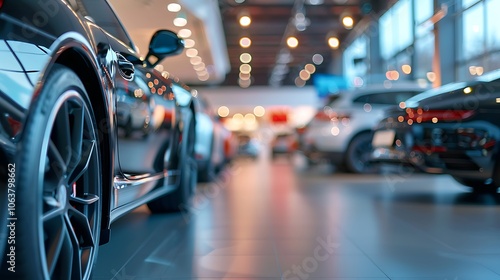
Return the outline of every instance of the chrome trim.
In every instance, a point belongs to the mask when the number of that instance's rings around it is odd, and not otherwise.
[[[135,200],[132,202],[122,206],[113,209],[110,214],[110,221],[111,223],[123,215],[136,208],[156,198],[166,194],[173,191],[177,188],[174,184],[169,186],[165,186],[154,190],[146,194],[140,198]],[[115,189],[114,195],[117,197],[120,190],[119,189]]]
[[[172,175],[169,171],[164,171],[164,172],[153,174],[146,174],[134,176],[133,175],[129,175],[125,178],[120,176],[115,176],[114,181],[114,188],[117,189],[121,189],[133,186],[136,186],[155,181],[157,181]]]

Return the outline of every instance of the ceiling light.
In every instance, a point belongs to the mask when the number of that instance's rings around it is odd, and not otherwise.
[[[248,64],[242,64],[239,69],[240,69],[240,72],[245,74],[249,74],[250,73],[252,69],[250,65]]]
[[[333,36],[329,38],[328,41],[329,46],[333,49],[337,49],[339,47],[340,43],[339,39],[337,37],[333,37]]]
[[[292,36],[287,38],[287,45],[291,48],[295,48],[297,47],[299,43],[297,38]]]
[[[235,114],[233,115],[233,119],[237,119],[242,120],[244,119],[244,116],[240,113]]]
[[[181,6],[177,3],[171,3],[167,5],[167,10],[171,12],[179,12],[181,10]]]
[[[202,70],[196,72],[197,75],[200,76],[205,76],[209,74],[207,70],[206,69],[202,69]]]
[[[239,76],[239,78],[242,80],[249,80],[251,78],[251,74],[249,73],[241,73],[240,71]]]
[[[322,55],[320,54],[315,54],[314,56],[313,54],[312,60],[314,64],[319,65],[323,63],[324,59]]]
[[[182,13],[178,13],[177,17],[173,20],[173,24],[178,27],[182,27],[186,25],[187,25],[187,20],[186,15]]]
[[[207,72],[206,75],[200,76],[198,76],[198,79],[201,81],[207,81],[209,79],[209,75]]]
[[[239,42],[241,47],[246,48],[250,47],[251,46],[251,42],[250,38],[246,37],[242,37]]]
[[[226,106],[222,106],[218,108],[218,115],[221,117],[226,117],[228,116],[230,112],[228,107]]]
[[[244,80],[238,79],[238,83],[241,88],[248,88],[251,84],[251,80]]]
[[[246,16],[241,16],[239,19],[239,24],[244,27],[248,27],[251,23],[251,18],[249,16],[245,15]]]
[[[182,38],[187,38],[191,36],[192,35],[192,31],[189,29],[182,29],[178,31],[178,36]]]
[[[253,111],[254,113],[257,117],[261,117],[265,115],[265,108],[261,106],[256,106]]]
[[[295,84],[297,87],[301,87],[305,86],[306,82],[299,77],[298,76],[295,80]]]
[[[299,76],[302,80],[306,81],[310,79],[310,73],[305,70],[301,70],[299,74]]]
[[[191,48],[195,46],[195,41],[191,39],[186,39],[185,38],[184,43],[185,48]]]
[[[305,71],[306,71],[311,74],[315,73],[316,69],[316,67],[312,64],[306,64],[305,67]]]
[[[240,56],[240,61],[243,63],[247,63],[251,62],[252,58],[252,56],[248,53],[242,53]]]
[[[342,18],[342,22],[343,24],[346,29],[352,29],[354,24],[354,21],[352,17],[350,16],[345,16]]]
[[[240,4],[246,1],[244,0],[233,0],[237,3]]]
[[[202,63],[202,61],[201,57],[197,56],[190,58],[190,63],[193,65],[197,65],[201,63]]]
[[[193,69],[196,71],[200,71],[206,67],[204,63],[202,61],[201,63],[194,65],[193,64]]]
[[[187,49],[186,52],[186,56],[191,58],[197,56],[198,54],[198,53],[197,49],[191,48],[189,49]]]

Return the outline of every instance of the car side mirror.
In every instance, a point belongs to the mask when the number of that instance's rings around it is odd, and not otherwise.
[[[179,54],[184,50],[184,40],[177,36],[177,34],[171,31],[167,30],[158,30],[152,37],[149,45],[149,49],[148,53],[146,57],[146,62],[149,67],[154,67],[162,60],[166,57]]]

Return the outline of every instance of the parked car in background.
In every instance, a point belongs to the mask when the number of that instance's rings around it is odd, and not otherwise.
[[[373,159],[380,162],[396,164],[409,164],[427,173],[444,173],[449,174],[460,183],[478,191],[496,191],[500,185],[500,167],[498,162],[500,137],[500,71],[496,71],[470,82],[462,82],[450,84],[425,92],[406,101],[401,107],[388,110],[387,115],[375,129],[373,141]]]
[[[245,157],[255,159],[257,159],[260,153],[261,147],[261,146],[257,139],[254,138],[249,135],[245,134],[240,134],[238,137],[238,150],[237,155],[241,157]]]
[[[198,180],[201,182],[208,182],[213,181],[218,172],[223,169],[225,165],[229,162],[234,153],[234,140],[231,132],[225,128],[214,111],[209,105],[206,99],[198,92],[195,101],[197,122],[196,129],[197,139],[195,147],[195,153],[198,166]]]
[[[100,244],[107,243],[110,237],[110,223],[134,208],[146,203],[153,213],[184,210],[196,184],[196,166],[194,158],[195,128],[194,107],[189,99],[184,107],[173,94],[169,81],[153,68],[158,61],[183,51],[183,41],[173,32],[162,29],[153,35],[146,58],[142,60],[136,51],[134,45],[107,1],[49,1],[0,1],[0,116],[0,181],[7,182],[13,173],[15,182],[10,185],[0,184],[4,194],[6,188],[15,192],[16,239],[15,250],[15,273],[8,272],[9,264],[2,260],[0,279],[90,279]],[[115,108],[121,101],[129,104],[128,108]],[[2,207],[0,216],[5,217],[6,207]],[[4,233],[0,244],[6,244]],[[1,255],[5,256],[8,252],[2,250]]]
[[[292,154],[297,148],[297,138],[295,134],[291,133],[280,133],[276,135],[275,135],[271,143],[271,148],[272,158],[276,157],[280,155],[286,155],[288,156]]]
[[[312,120],[305,127],[300,129],[300,138],[299,149],[312,160],[326,159],[350,172],[357,173],[374,172],[374,165],[370,161],[372,136],[371,130],[383,117],[384,109],[401,102],[423,91],[422,87],[416,84],[395,84],[375,85],[344,92],[331,96],[325,106],[319,110]]]

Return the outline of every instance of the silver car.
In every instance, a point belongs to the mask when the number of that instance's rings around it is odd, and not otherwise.
[[[383,117],[384,110],[391,105],[396,105],[425,90],[426,86],[412,83],[408,84],[386,84],[369,86],[364,88],[347,91],[331,96],[325,106],[319,110],[315,116],[306,127],[300,130],[299,149],[313,162],[319,159],[327,159],[342,169],[355,173],[375,172],[375,168],[370,162],[372,134],[371,130]]]

